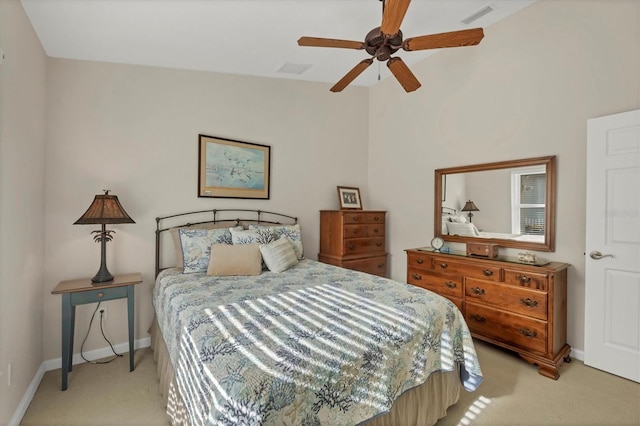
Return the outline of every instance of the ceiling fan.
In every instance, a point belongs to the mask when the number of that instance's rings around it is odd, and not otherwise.
[[[400,27],[411,0],[381,0],[383,5],[382,25],[373,29],[366,36],[364,42],[314,37],[301,37],[298,41],[299,46],[342,48],[361,50],[365,50],[373,57],[361,61],[331,88],[331,92],[340,92],[373,63],[374,58],[382,62],[387,60],[387,66],[407,92],[413,92],[422,85],[401,58],[390,56],[400,49],[410,51],[478,45],[484,36],[483,29],[478,28],[414,37],[404,40]]]

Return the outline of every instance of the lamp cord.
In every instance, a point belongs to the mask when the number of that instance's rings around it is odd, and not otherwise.
[[[123,356],[122,354],[118,354],[114,349],[112,344],[106,336],[103,329],[103,312],[101,312],[100,317],[100,329],[103,337],[109,345],[114,355],[111,359],[104,361],[91,361],[86,358],[83,353],[83,348],[91,329],[93,321],[102,301],[99,301],[92,315],[87,332],[81,346],[81,352],[80,354],[83,360],[89,363],[96,364],[106,364],[111,362],[118,358]]]

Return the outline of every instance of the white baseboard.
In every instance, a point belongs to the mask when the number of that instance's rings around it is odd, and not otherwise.
[[[62,358],[57,358],[52,360],[44,361],[40,366],[8,424],[10,426],[18,426],[20,423],[32,399],[36,392],[45,372],[62,368]],[[92,360],[104,358],[114,354],[109,346],[84,353],[85,358]],[[134,350],[150,346],[150,337],[147,337],[134,341]],[[127,341],[113,346],[117,353],[128,353],[129,345]],[[80,354],[74,354],[72,364],[77,365],[85,362]]]
[[[18,426],[20,423],[32,399],[35,394],[40,383],[46,371],[43,363],[42,363],[36,373],[25,393],[12,417],[9,421],[8,426]]]
[[[83,353],[86,359],[93,360],[101,359],[113,355],[113,352],[109,346]],[[49,371],[62,368],[62,358],[57,358],[55,359],[46,361],[43,363],[45,367],[45,371]],[[145,338],[134,341],[134,350],[151,346],[150,345],[150,337]],[[117,353],[128,353],[129,345],[127,341],[119,344],[114,345],[114,348]],[[72,365],[83,364],[85,361],[80,354],[73,354]]]

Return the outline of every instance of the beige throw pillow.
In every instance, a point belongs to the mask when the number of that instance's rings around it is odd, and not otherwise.
[[[211,252],[210,259],[207,271],[207,275],[212,276],[241,276],[260,275],[262,268],[262,259],[260,250],[258,244],[243,244],[239,245],[217,244],[211,245]]]

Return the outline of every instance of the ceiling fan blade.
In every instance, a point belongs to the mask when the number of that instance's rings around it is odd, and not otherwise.
[[[396,78],[403,87],[406,92],[411,92],[416,90],[421,87],[421,83],[417,79],[401,58],[392,58],[388,60],[387,65]]]
[[[373,63],[373,59],[369,58],[364,60],[359,63],[352,69],[340,80],[329,90],[335,92],[339,92],[343,90],[347,86],[359,75]]]
[[[393,35],[397,34],[399,30],[411,0],[384,0],[384,9],[380,31],[386,35]]]
[[[324,38],[312,37],[301,37],[298,41],[298,46],[323,47],[339,48],[358,49],[364,49],[364,42],[345,40]]]
[[[420,36],[406,39],[403,44],[404,50],[411,51],[431,49],[478,45],[484,36],[483,28],[474,28],[465,30],[448,32],[444,33]]]

